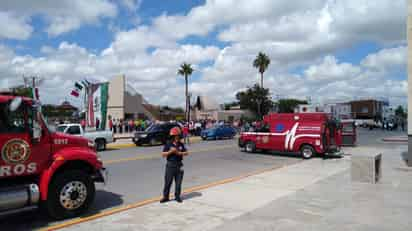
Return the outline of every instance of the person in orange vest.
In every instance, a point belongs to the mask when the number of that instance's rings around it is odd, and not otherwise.
[[[172,139],[167,143],[165,145],[163,149],[162,156],[167,159],[165,171],[165,182],[163,190],[163,197],[160,201],[160,203],[164,203],[169,201],[170,188],[174,178],[175,184],[175,199],[178,203],[182,203],[181,194],[181,187],[184,173],[182,160],[184,156],[186,156],[189,154],[185,146],[181,141],[181,132],[179,127],[175,127],[170,130],[170,135]]]

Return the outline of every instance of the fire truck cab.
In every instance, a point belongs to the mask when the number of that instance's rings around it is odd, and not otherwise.
[[[0,214],[18,210],[23,208],[40,206],[53,218],[59,219],[77,216],[88,209],[92,203],[95,196],[95,182],[105,182],[107,177],[106,171],[100,158],[94,148],[94,143],[84,138],[72,136],[57,132],[46,123],[41,113],[41,108],[38,102],[29,98],[0,94]]]
[[[341,155],[340,149],[341,145],[341,127],[325,113],[273,113],[264,117],[262,125],[254,131],[241,132],[239,140],[239,147],[246,151],[251,153],[257,150],[270,151],[300,153],[304,159],[308,159],[317,154],[324,155]]]

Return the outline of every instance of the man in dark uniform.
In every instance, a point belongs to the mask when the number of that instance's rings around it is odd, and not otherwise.
[[[184,173],[182,159],[183,161],[183,156],[187,156],[188,152],[186,148],[182,142],[180,142],[181,137],[180,136],[181,132],[179,127],[175,127],[170,130],[170,135],[173,139],[165,145],[162,154],[163,157],[167,158],[167,161],[165,173],[165,183],[163,191],[163,197],[159,203],[164,203],[169,201],[170,188],[174,178],[175,184],[175,200],[180,203],[182,202],[181,196],[181,186],[183,178]]]

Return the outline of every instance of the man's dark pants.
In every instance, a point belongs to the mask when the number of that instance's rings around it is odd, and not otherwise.
[[[165,177],[165,183],[163,193],[164,198],[169,198],[170,188],[174,178],[175,184],[175,196],[176,198],[180,198],[181,192],[181,186],[183,178],[184,172],[181,168],[184,164],[178,163],[168,162],[166,166]]]

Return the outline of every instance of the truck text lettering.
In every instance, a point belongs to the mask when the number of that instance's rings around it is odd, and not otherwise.
[[[30,174],[36,172],[37,168],[37,164],[35,163],[30,163],[26,165],[22,164],[18,164],[14,166],[5,165],[1,166],[0,167],[0,177],[10,176],[15,175]]]

